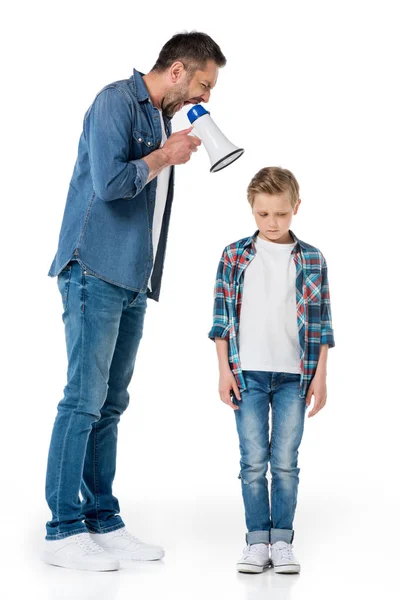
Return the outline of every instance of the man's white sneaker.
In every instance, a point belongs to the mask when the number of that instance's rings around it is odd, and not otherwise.
[[[293,554],[292,545],[282,541],[277,542],[272,544],[271,549],[272,565],[273,564],[275,573],[287,574],[296,573],[300,573],[300,565]]]
[[[238,572],[251,573],[260,573],[270,566],[271,562],[269,554],[269,545],[262,543],[247,545],[244,549],[242,558],[239,561],[236,566]]]
[[[165,553],[161,547],[153,545],[146,544],[128,532],[125,527],[114,531],[102,534],[90,534],[91,538],[105,550],[109,553],[118,558],[123,559],[142,561],[149,561],[161,559]]]
[[[119,569],[119,561],[92,540],[89,533],[82,533],[70,536],[54,541],[45,540],[41,558],[45,563],[61,567],[90,571],[113,571]]]

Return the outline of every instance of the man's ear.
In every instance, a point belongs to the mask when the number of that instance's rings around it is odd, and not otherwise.
[[[171,78],[172,83],[177,83],[184,73],[185,72],[185,68],[182,62],[180,61],[175,61],[171,66],[169,70],[170,80]]]

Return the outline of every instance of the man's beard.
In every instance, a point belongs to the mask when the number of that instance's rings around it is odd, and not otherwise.
[[[169,117],[173,117],[179,105],[183,103],[188,100],[187,96],[188,90],[188,86],[183,86],[176,90],[170,91],[166,93],[161,103],[161,107],[163,112]]]

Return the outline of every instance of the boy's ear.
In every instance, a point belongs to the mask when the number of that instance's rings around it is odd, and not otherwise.
[[[301,199],[299,198],[298,202],[293,213],[295,215],[297,214],[298,210],[299,207],[301,203]]]

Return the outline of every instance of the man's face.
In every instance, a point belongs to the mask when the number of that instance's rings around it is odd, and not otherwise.
[[[259,232],[259,236],[263,239],[274,242],[281,243],[291,243],[292,240],[289,231],[293,215],[297,214],[300,199],[295,209],[293,209],[289,198],[289,192],[285,191],[284,193],[273,195],[265,193],[259,193],[255,195],[252,210]]]
[[[206,64],[203,70],[199,70],[195,71],[191,79],[188,78],[188,73],[183,67],[182,63],[176,63],[177,67],[172,66],[170,76],[173,82],[170,88],[166,93],[162,101],[161,106],[162,110],[167,116],[171,117],[185,106],[189,104],[197,104],[201,102],[205,103],[209,101],[211,90],[216,85],[219,69],[215,62],[210,60]],[[182,65],[181,69],[178,65]]]

